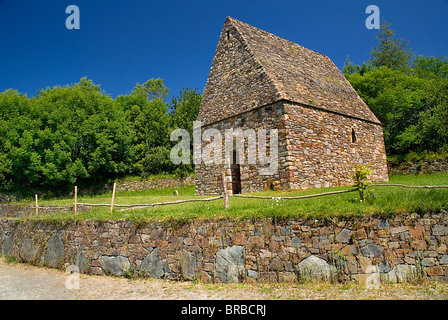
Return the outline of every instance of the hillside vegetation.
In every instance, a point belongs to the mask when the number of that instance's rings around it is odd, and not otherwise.
[[[225,209],[223,198],[209,202],[195,202],[136,209],[114,207],[114,211],[110,214],[110,207],[94,207],[86,212],[75,215],[73,213],[31,216],[24,219],[31,219],[61,222],[62,221],[70,222],[79,219],[96,219],[100,220],[115,219],[124,219],[138,221],[162,220],[167,221],[187,221],[198,218],[209,219],[223,218],[246,219],[268,218],[285,219],[304,217],[319,219],[328,219],[346,217],[358,217],[371,214],[379,216],[388,217],[398,214],[417,213],[417,214],[447,212],[448,208],[448,188],[432,189],[408,189],[391,186],[368,187],[372,192],[371,196],[364,201],[360,201],[358,192],[345,193],[305,199],[289,200],[279,200],[278,197],[292,197],[334,191],[351,189],[353,187],[341,187],[301,190],[269,191],[256,193],[273,198],[268,199],[259,199],[230,197],[230,208]],[[174,188],[136,191],[117,192],[115,196],[115,204],[143,204],[172,201],[183,199],[204,198],[195,196],[194,186],[178,187],[179,196],[173,196]],[[437,174],[411,175],[401,175],[391,176],[389,184],[423,185],[448,185],[448,172]],[[100,195],[80,197],[77,202],[111,204],[112,193],[108,192]],[[52,205],[73,205],[73,198],[50,199],[43,198],[39,202],[39,206]],[[25,205],[34,205],[30,197],[28,201],[19,202]]]
[[[64,194],[75,185],[82,187],[102,184],[106,181],[129,175],[141,177],[164,173],[175,174],[182,177],[193,171],[192,165],[174,165],[170,160],[170,150],[176,142],[169,141],[173,129],[181,128],[188,130],[191,137],[193,122],[197,116],[202,98],[201,92],[194,89],[184,89],[168,103],[168,89],[161,79],[151,79],[142,84],[137,83],[131,93],[113,98],[91,80],[83,77],[78,83],[41,90],[31,97],[12,89],[0,93],[0,192],[16,193],[21,197],[30,196],[37,192],[55,196]],[[397,159],[411,152],[421,154],[446,154],[448,150],[448,57],[414,56],[406,39],[397,38],[389,23],[383,22],[377,37],[378,43],[371,51],[370,60],[359,65],[354,64],[348,57],[342,72],[382,123],[387,154]]]

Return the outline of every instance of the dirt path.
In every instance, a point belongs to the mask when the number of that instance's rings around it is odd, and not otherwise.
[[[76,276],[58,270],[38,267],[16,263],[8,263],[0,257],[0,300],[20,299],[25,300],[68,300],[86,300],[95,299],[110,300],[155,299],[162,300],[187,299],[192,300],[215,299],[241,299],[245,300],[262,299],[426,299],[437,299],[448,300],[448,284],[434,283],[425,283],[417,285],[405,284],[382,284],[379,290],[369,290],[357,284],[329,284],[325,283],[291,284],[262,284],[258,283],[230,284],[210,284],[187,282],[178,282],[161,280],[135,279],[131,280],[113,277],[79,275],[79,289],[69,289],[76,284]]]

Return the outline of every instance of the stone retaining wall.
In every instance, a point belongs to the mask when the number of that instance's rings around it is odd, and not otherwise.
[[[16,205],[6,204],[0,204],[0,217],[23,217],[33,215],[35,214],[35,206]],[[44,207],[39,207],[39,214],[44,214],[67,213],[73,211],[73,206],[46,206]],[[79,206],[78,212],[84,211],[88,208]]]
[[[194,176],[188,176],[182,180],[177,178],[171,177],[162,178],[158,177],[154,178],[139,179],[133,180],[118,180],[116,186],[116,192],[127,191],[134,191],[156,189],[175,188],[185,186],[190,186],[194,185]],[[80,195],[98,193],[111,192],[113,188],[113,182],[107,184],[88,187],[78,187],[78,191]],[[14,201],[20,201],[23,196],[19,194],[0,193],[0,203],[8,203]],[[73,190],[65,194],[66,197],[73,196]],[[40,190],[38,193],[41,194]]]
[[[442,158],[435,160],[411,160],[403,161],[399,163],[392,163],[388,160],[388,166],[389,174],[418,174],[437,173],[441,173],[448,172],[448,158]]]
[[[332,221],[321,221],[310,219],[301,219],[282,221],[267,219],[237,221],[231,220],[197,220],[177,226],[162,222],[154,222],[143,224],[123,220],[113,221],[83,220],[62,225],[31,221],[16,222],[11,219],[0,219],[0,241],[1,255],[15,257],[18,261],[64,269],[71,265],[77,265],[83,274],[141,275],[156,278],[198,280],[206,282],[275,281],[296,281],[308,277],[338,281],[350,280],[365,281],[372,271],[383,281],[400,281],[426,277],[439,281],[446,281],[448,277],[448,213],[398,216],[392,219],[370,217]]]
[[[176,178],[152,178],[140,180],[123,181],[119,181],[116,186],[116,191],[133,191],[155,189],[160,189],[173,188],[183,186],[190,186],[194,185],[194,176],[188,176],[182,181]],[[112,190],[112,186],[109,186],[111,192]]]

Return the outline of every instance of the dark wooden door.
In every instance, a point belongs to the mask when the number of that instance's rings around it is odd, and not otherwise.
[[[231,165],[232,186],[232,193],[235,194],[240,194],[241,192],[241,177],[240,166],[238,162],[237,164],[237,157],[235,149],[233,152],[233,161]]]

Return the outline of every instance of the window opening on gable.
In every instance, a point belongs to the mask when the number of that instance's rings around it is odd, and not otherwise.
[[[352,129],[351,134],[351,141],[352,143],[356,143],[357,141],[356,133],[354,129]]]
[[[227,31],[227,40],[230,40],[230,31]]]

